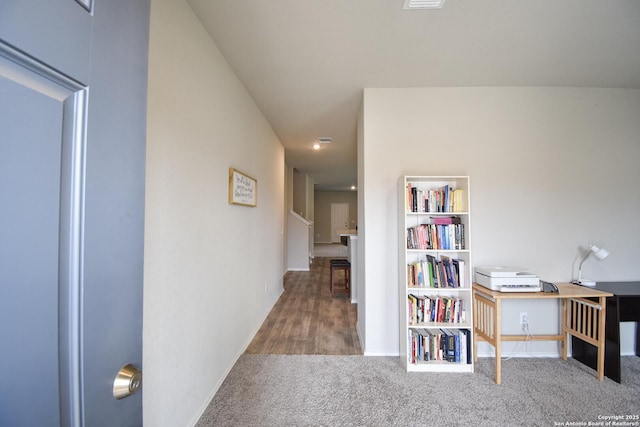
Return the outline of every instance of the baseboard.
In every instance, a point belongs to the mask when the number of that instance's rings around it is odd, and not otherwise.
[[[255,336],[284,291],[282,287],[277,296],[267,310],[266,310],[262,320],[258,322],[252,334],[250,334],[248,339],[225,370],[221,380],[217,382],[210,393],[206,398],[204,406],[198,411],[197,416],[188,424],[191,426],[195,426],[202,416],[215,396],[221,386],[239,359],[246,350]]]
[[[361,346],[361,350],[363,351],[364,354],[364,349],[365,343],[361,334],[361,333],[358,320],[357,322],[356,320],[356,332],[358,336],[359,342]]]
[[[363,355],[369,357],[399,357],[399,353],[393,353],[379,352],[365,351]]]

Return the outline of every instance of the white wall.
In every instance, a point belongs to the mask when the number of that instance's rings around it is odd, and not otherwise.
[[[360,226],[365,229],[361,243],[364,247],[366,301],[365,350],[367,354],[398,354],[398,343],[396,201],[397,181],[403,175],[469,175],[471,179],[472,245],[474,265],[517,265],[527,267],[547,281],[570,281],[582,249],[590,243],[607,248],[612,255],[604,261],[590,260],[583,265],[583,277],[599,280],[639,280],[640,202],[640,90],[564,88],[420,88],[416,89],[364,89],[362,139],[357,155],[363,168],[359,173]],[[504,304],[503,329],[504,333],[519,333],[519,311],[528,312],[532,334],[545,334],[557,331],[559,314],[556,301],[520,301]],[[528,347],[529,354],[558,356],[558,344],[539,342]],[[623,352],[633,352],[632,328],[624,327]],[[505,343],[502,351],[509,353],[517,343]],[[525,348],[514,349],[521,354]]]
[[[149,426],[187,426],[195,423],[239,356],[244,350],[281,293],[284,261],[284,150],[271,128],[186,3],[182,1],[154,0],[151,6],[150,58],[149,67],[144,309],[144,421]],[[254,208],[228,204],[228,167],[236,168],[258,179],[258,206]]]
[[[357,308],[357,331],[362,348],[365,355],[372,354],[368,341],[367,332],[368,315],[366,310],[367,306],[366,302],[367,298],[366,275],[365,263],[366,257],[366,223],[364,219],[365,193],[364,195],[364,169],[365,148],[364,143],[365,139],[364,124],[364,98],[358,112],[357,125],[357,162],[358,184],[357,198],[358,224],[357,255],[355,285],[357,289],[357,294],[359,302]],[[373,296],[376,300],[383,296],[384,290],[381,286],[381,282],[377,281],[372,284]],[[369,331],[370,334],[378,333],[371,328]],[[382,336],[387,336],[390,332],[385,330]],[[399,354],[399,346],[395,351]],[[383,348],[378,343],[377,348]],[[386,354],[396,354],[392,351]],[[387,314],[387,318],[391,317]]]

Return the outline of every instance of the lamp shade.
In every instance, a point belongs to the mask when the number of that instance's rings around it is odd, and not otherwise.
[[[606,249],[600,248],[594,245],[590,245],[590,249],[594,255],[594,256],[600,260],[602,260],[608,257],[609,253]]]

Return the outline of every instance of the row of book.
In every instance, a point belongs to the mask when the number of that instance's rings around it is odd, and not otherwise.
[[[464,202],[465,192],[461,189],[456,189],[449,185],[445,185],[435,189],[427,190],[419,189],[415,184],[407,183],[407,206],[406,208],[407,212],[464,212],[465,206]]]
[[[407,229],[407,249],[436,250],[462,250],[466,249],[465,228],[464,224],[422,224]]]
[[[437,323],[443,323],[458,324],[467,322],[467,300],[450,296],[432,296],[409,294],[407,304],[408,323],[411,325],[418,325],[430,322]]]
[[[465,261],[461,259],[456,259],[441,255],[438,259],[432,255],[427,254],[424,260],[411,263],[407,265],[408,287],[422,287],[441,288],[452,287],[457,288],[461,287],[465,288],[469,287],[469,283],[466,272]]]
[[[415,364],[423,362],[438,361],[444,361],[465,364],[471,363],[471,350],[470,331],[465,329],[453,329],[442,328],[438,329],[413,329],[409,330],[408,339],[408,358],[410,363]]]

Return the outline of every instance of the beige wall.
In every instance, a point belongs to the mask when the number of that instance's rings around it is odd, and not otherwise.
[[[350,228],[355,228],[357,224],[357,191],[320,191],[318,190],[314,192],[315,206],[314,224],[315,232],[315,243],[331,243],[331,203],[349,203],[349,220]]]
[[[237,359],[244,350],[281,293],[284,270],[284,150],[270,126],[185,2],[169,0],[153,0],[151,6],[148,111],[143,349],[144,353],[144,389],[143,406],[145,426],[193,426]],[[254,208],[228,204],[228,167],[234,167],[256,178],[258,182],[258,205]]]
[[[584,264],[583,276],[597,280],[639,280],[640,274],[637,263],[640,234],[640,192],[637,187],[640,180],[640,90],[569,88],[422,88],[418,89],[365,89],[358,155],[360,168],[358,180],[362,206],[360,228],[365,233],[361,252],[365,267],[366,293],[363,301],[365,325],[359,325],[367,354],[398,354],[398,253],[397,184],[401,175],[469,175],[471,180],[471,246],[474,265],[516,265],[528,268],[546,281],[569,281],[576,272],[581,250],[591,243],[608,249],[612,255],[603,262],[592,260]],[[533,335],[555,333],[558,326],[557,304],[547,301],[514,302],[503,306],[504,333],[518,333],[519,311],[527,311]],[[530,354],[558,356],[558,347],[556,343],[535,342],[529,346]],[[509,353],[514,343],[505,343],[502,351]],[[627,349],[634,345],[632,339],[622,343]]]
[[[307,210],[307,175],[298,171],[295,167],[293,170],[293,210],[302,217],[309,218],[309,213]]]

